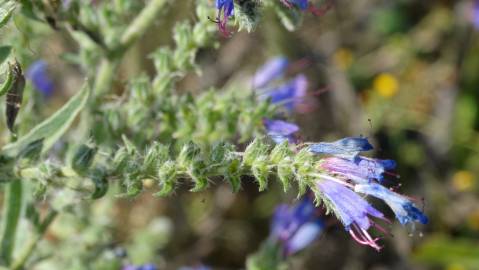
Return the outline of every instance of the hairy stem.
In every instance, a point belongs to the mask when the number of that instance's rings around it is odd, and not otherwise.
[[[151,0],[147,6],[145,6],[141,12],[125,31],[120,40],[120,49],[127,49],[132,44],[140,37],[144,34],[149,27],[154,21],[158,13],[161,9],[167,2],[167,0]]]
[[[120,43],[115,47],[110,50],[110,55],[105,55],[105,57],[100,64],[94,86],[94,91],[96,96],[101,96],[110,90],[118,65],[126,50],[144,34],[149,27],[154,21],[158,13],[167,1],[165,0],[151,0],[143,9],[140,13],[131,23],[120,38]]]
[[[100,64],[100,66],[98,70],[97,77],[94,84],[94,92],[95,96],[101,96],[109,91],[112,85],[115,73],[118,65],[118,61],[112,60],[111,60],[104,58]]]

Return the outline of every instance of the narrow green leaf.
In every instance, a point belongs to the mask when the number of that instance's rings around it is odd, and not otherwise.
[[[15,3],[10,1],[7,2],[2,4],[0,4],[0,28],[7,24],[15,8]]]
[[[44,138],[42,152],[42,154],[48,151],[59,138],[63,135],[87,102],[90,92],[90,90],[86,82],[81,91],[74,96],[60,109],[47,119],[35,127],[28,133],[15,142],[4,146],[2,150],[3,154],[10,156],[16,156],[20,150],[25,148],[29,144],[40,139]]]
[[[1,238],[0,260],[4,264],[9,264],[11,261],[14,248],[17,227],[22,207],[22,184],[21,180],[15,180],[10,183],[6,193],[4,204],[4,217],[3,228]]]
[[[11,50],[11,46],[0,46],[0,65],[4,63],[3,62],[7,59],[10,54]]]
[[[14,74],[12,70],[11,66],[10,66],[7,71],[7,73],[5,79],[0,86],[0,97],[6,94],[11,87],[13,83],[14,79]]]

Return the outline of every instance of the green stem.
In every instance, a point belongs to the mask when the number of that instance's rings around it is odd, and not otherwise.
[[[124,32],[120,39],[120,43],[114,48],[110,50],[110,55],[107,55],[102,61],[99,68],[97,78],[95,81],[94,90],[96,97],[101,96],[110,90],[118,65],[126,50],[144,34],[149,27],[154,21],[158,13],[167,2],[167,0],[151,0],[143,9],[140,13]]]
[[[58,213],[58,212],[54,210],[50,210],[41,225],[37,229],[36,233],[33,237],[27,244],[20,254],[19,258],[12,263],[10,269],[15,270],[22,269],[24,265],[30,257],[39,241],[41,240],[44,234],[49,226],[54,220]]]
[[[8,265],[11,261],[11,259],[14,248],[16,233],[22,207],[22,195],[23,189],[21,180],[13,180],[9,185],[6,191],[5,198],[4,213],[5,213],[4,217],[3,230],[1,240],[1,244],[0,259],[2,263]]]
[[[125,31],[120,40],[120,46],[124,51],[128,48],[140,37],[144,34],[149,27],[154,21],[158,13],[161,9],[167,2],[167,0],[151,0],[147,6],[145,6],[141,12]]]
[[[94,92],[95,96],[101,96],[109,91],[112,85],[114,77],[114,72],[115,74],[118,64],[118,62],[114,60],[111,60],[104,58],[101,63],[99,68],[98,71],[94,85]]]

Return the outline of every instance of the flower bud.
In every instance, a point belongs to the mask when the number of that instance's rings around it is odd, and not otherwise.
[[[97,147],[95,146],[91,146],[87,144],[81,144],[83,145],[79,146],[74,155],[71,161],[71,166],[75,172],[81,175],[85,174],[92,164],[97,151]]]

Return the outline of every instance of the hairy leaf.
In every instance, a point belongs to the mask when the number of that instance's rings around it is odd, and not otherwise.
[[[3,62],[7,59],[10,54],[12,48],[10,47],[12,46],[0,46],[0,65],[4,63]]]
[[[7,1],[7,2],[0,4],[0,28],[6,25],[8,22],[15,8],[15,3],[10,1]]]
[[[2,152],[6,155],[11,156],[16,156],[21,148],[22,149],[29,144],[44,137],[42,153],[47,152],[60,137],[64,134],[75,118],[85,105],[88,99],[90,92],[89,88],[85,82],[85,84],[81,91],[74,96],[59,110],[47,119],[35,127],[27,134],[14,143],[6,145],[2,148]]]

